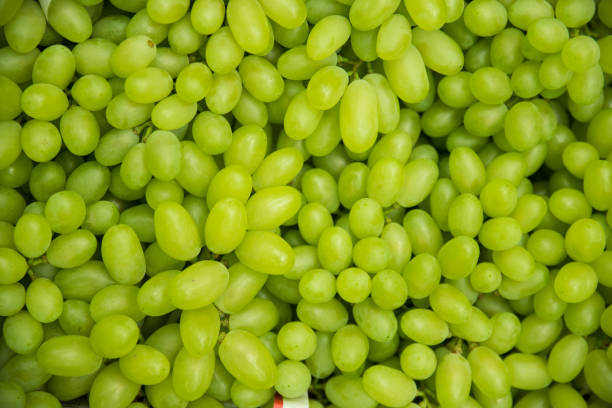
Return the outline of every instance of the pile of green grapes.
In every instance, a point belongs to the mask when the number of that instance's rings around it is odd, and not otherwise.
[[[257,407],[342,408],[605,408],[612,404],[612,0],[39,0],[0,0],[0,393],[0,407],[183,408]]]

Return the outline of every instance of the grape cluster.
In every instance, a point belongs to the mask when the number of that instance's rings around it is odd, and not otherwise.
[[[94,408],[272,408],[275,399],[308,396],[310,408],[604,408],[612,405],[612,0],[29,0],[0,0],[0,406],[4,408],[56,408],[73,399]]]

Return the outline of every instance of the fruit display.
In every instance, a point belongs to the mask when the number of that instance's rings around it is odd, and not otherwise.
[[[612,404],[612,0],[0,0],[0,408],[606,408]]]

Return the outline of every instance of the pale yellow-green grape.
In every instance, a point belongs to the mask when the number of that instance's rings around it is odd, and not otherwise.
[[[223,116],[207,111],[205,111],[198,114],[192,122],[192,126],[191,133],[196,144],[205,154],[213,155],[222,153],[228,149],[231,144],[232,138],[232,131],[229,122]]]
[[[146,5],[147,11],[153,21],[162,24],[170,24],[179,20],[186,14],[189,8],[189,0],[172,0],[168,1],[156,0],[149,0]]]
[[[343,95],[348,84],[348,75],[344,69],[336,66],[328,66],[322,68],[315,73],[309,81],[306,90],[306,95],[311,105],[315,108],[321,110],[328,110],[335,106],[340,100]]]
[[[267,145],[267,137],[264,130],[260,127],[256,125],[246,125],[235,130],[232,137],[232,142],[228,149],[224,152],[223,157],[226,166],[239,165],[247,170],[251,175],[255,171],[265,157]],[[227,185],[223,186],[227,190]]]
[[[27,87],[21,95],[21,108],[26,114],[35,119],[50,121],[57,119],[68,109],[68,101],[64,92],[54,85],[45,83],[36,83]]]
[[[100,128],[96,119],[92,112],[78,106],[72,106],[61,116],[59,128],[65,145],[73,154],[83,156],[93,152],[100,138]]]
[[[285,1],[275,0],[262,0],[261,4],[265,12],[269,18],[279,25],[287,29],[293,29],[302,25],[306,19],[307,10],[302,1],[298,0]]]
[[[527,0],[518,0],[513,2],[508,9],[508,16],[510,21],[514,26],[526,31],[530,23],[542,17],[553,17],[554,13],[553,5],[544,0],[538,0],[534,2]]]
[[[476,237],[481,229],[483,222],[483,211],[481,203],[473,194],[467,193],[460,195],[453,199],[448,208],[447,219],[448,228],[452,235],[456,236],[460,236],[464,235],[472,238]]]
[[[171,376],[174,390],[179,397],[188,401],[194,401],[201,397],[209,387],[213,377],[215,362],[215,353],[211,351],[202,356],[193,355],[183,347],[177,355],[173,364]]]
[[[79,105],[88,110],[92,111],[96,111],[106,108],[112,97],[112,88],[107,80],[97,75],[90,74],[82,77],[75,81],[71,89],[72,96]]]
[[[436,371],[435,378],[437,398],[442,404],[450,406],[463,406],[469,396],[472,377],[472,371],[467,359],[459,354],[450,353],[443,356],[440,360]]]
[[[411,44],[402,54],[398,59],[384,61],[384,70],[390,85],[393,90],[401,100],[407,103],[416,103],[422,101],[427,95],[429,91],[429,82],[427,78],[427,71],[422,56],[416,47]]]
[[[437,255],[440,262],[442,275],[450,279],[459,279],[467,276],[473,271],[476,266],[480,252],[477,242],[472,238],[463,236],[459,236],[448,241],[441,247]]]
[[[376,92],[378,108],[378,132],[386,134],[392,132],[398,127],[400,120],[400,108],[398,98],[393,92],[386,78],[380,74],[373,73],[365,76],[364,79],[370,83],[374,88]],[[368,159],[370,160],[371,154]]]
[[[596,64],[583,72],[576,72],[569,81],[567,85],[568,94],[573,101],[578,104],[585,105],[595,102],[599,96],[603,83],[602,81],[604,77],[602,69],[599,64]]]
[[[106,119],[112,126],[118,129],[130,129],[143,123],[149,119],[154,106],[153,104],[141,104],[131,101],[125,93],[121,93],[113,98],[108,104],[105,111]]]
[[[225,14],[225,3],[221,0],[197,0],[193,2],[190,15],[192,24],[195,30],[202,34],[209,35],[217,31],[221,26],[223,22]]]
[[[250,230],[270,230],[278,227],[296,215],[301,205],[302,201],[300,192],[292,187],[286,186],[276,186],[262,189],[250,197],[246,205],[246,210],[248,222],[247,227]]]
[[[96,354],[91,347],[89,341],[89,337],[74,335],[67,335],[50,338],[41,345],[36,354],[38,362],[48,374],[63,376],[82,376],[93,373],[99,369],[102,363],[102,357]]]
[[[357,406],[365,408],[374,408],[378,406],[377,402],[365,392],[361,379],[347,374],[335,376],[328,380],[325,385],[325,396],[336,406]]]
[[[535,271],[535,262],[532,255],[524,248],[518,245],[503,251],[493,251],[493,261],[504,275],[513,280],[523,282],[531,278]]]
[[[157,44],[159,44],[168,38],[168,34],[169,26],[165,24],[161,24],[152,20],[146,9],[140,9],[129,21],[122,33],[123,35],[119,38],[114,39],[108,38],[110,40],[116,43],[123,41],[126,37],[130,37],[141,34],[146,35]],[[101,35],[96,35],[96,28],[100,23],[94,24],[94,37],[98,37]]]
[[[366,151],[374,145],[378,130],[378,110],[376,92],[371,84],[364,80],[358,80],[352,82],[347,88],[340,102],[340,129],[343,141],[348,149],[356,153],[361,153]]]
[[[351,46],[357,57],[364,61],[369,62],[376,60],[378,57],[376,50],[377,34],[378,30],[374,29],[366,31],[360,31],[354,28],[353,27],[350,38]]]
[[[219,348],[219,356],[222,363],[229,372],[240,381],[252,388],[262,390],[270,387],[276,382],[277,372],[276,365],[270,354],[261,341],[253,335],[243,330],[237,329],[229,332],[225,337]]]
[[[242,310],[254,297],[263,286],[267,279],[267,275],[255,271],[247,267],[238,261],[229,268],[229,282],[226,291],[215,301],[215,305],[221,310],[226,313],[233,313]]]
[[[287,108],[283,124],[286,135],[295,140],[301,140],[306,138],[314,132],[320,121],[323,114],[323,111],[316,108],[310,103],[307,95],[307,91],[303,90],[293,97]]]
[[[160,351],[150,346],[138,344],[126,355],[119,358],[119,369],[124,376],[135,383],[146,385],[158,384],[168,376],[170,371],[170,364],[166,356]]]
[[[176,177],[178,184],[191,194],[198,197],[202,197],[206,195],[209,186],[212,179],[219,169],[217,164],[212,156],[205,153],[192,141],[184,140],[181,144],[182,157],[180,170]]]
[[[403,220],[403,225],[409,236],[412,245],[413,253],[418,254],[425,253],[436,254],[443,243],[441,231],[431,216],[425,211],[418,209],[414,209],[407,213]]]
[[[479,36],[484,37],[490,37],[500,32],[505,28],[508,18],[506,9],[502,3],[496,0],[476,0],[465,6],[463,19],[466,26],[470,31]]]
[[[597,285],[597,275],[590,265],[578,262],[570,262],[563,266],[559,271],[554,280],[554,286],[555,292],[560,299],[568,303],[576,303],[584,301],[593,294]]]
[[[239,100],[235,107],[233,108],[232,113],[237,122],[244,125],[257,125],[264,128],[268,122],[268,112],[265,104],[252,96],[247,90],[244,89]]]
[[[438,178],[439,170],[437,166],[433,161],[425,159],[417,159],[407,163],[404,168],[404,172],[403,185],[396,198],[397,202],[404,207],[412,207],[424,201],[431,192]]]
[[[393,14],[400,4],[400,0],[386,0],[375,3],[368,2],[367,0],[355,0],[354,2],[346,3],[351,5],[349,15],[351,25],[356,29],[362,31],[372,30],[378,27]]]
[[[298,174],[302,168],[304,159],[301,151],[294,147],[286,147],[277,150],[266,156],[253,174],[253,188],[257,191],[268,187],[281,186],[290,183]]]
[[[329,57],[319,61],[312,60],[307,54],[306,45],[300,45],[284,52],[279,58],[277,62],[277,69],[282,76],[290,80],[307,80],[319,69],[325,66],[332,65],[336,65],[338,55],[336,53],[332,53]]]
[[[136,396],[140,389],[140,385],[128,380],[120,371],[118,362],[115,362],[101,369],[94,379],[92,379],[91,389],[89,395],[89,403],[92,408],[100,408],[107,405],[118,406],[127,406]],[[115,392],[109,393],[107,389],[113,389]]]
[[[378,31],[376,43],[376,53],[382,60],[391,60],[399,58],[405,49],[411,44],[412,38],[412,33],[409,21],[402,14],[394,14],[383,22],[379,30]]]
[[[18,116],[22,111],[20,101],[22,92],[18,85],[10,79],[5,76],[0,74],[0,91],[3,96],[2,101],[0,101],[0,120],[11,120]]]
[[[366,189],[367,196],[376,200],[381,206],[386,207],[390,206],[396,201],[409,201],[410,197],[405,196],[406,192],[401,190],[405,187],[405,170],[400,162],[393,158],[382,158],[373,165],[368,175]]]
[[[287,29],[273,22],[272,25],[275,41],[279,44],[286,48],[293,48],[297,46],[305,44],[309,33],[309,26],[306,20],[302,24],[295,28],[291,29]]]
[[[33,50],[41,41],[45,32],[46,24],[45,16],[39,4],[32,0],[25,0],[15,15],[9,23],[4,26],[4,33],[6,40],[11,48],[16,51],[22,53],[27,53]]]
[[[505,104],[494,105],[490,105],[480,102],[476,102],[469,107],[465,112],[464,117],[464,125],[466,130],[471,134],[481,137],[486,137],[491,136],[503,130],[504,124],[504,119],[508,109]]]
[[[423,58],[425,65],[433,71],[446,75],[456,75],[463,67],[464,59],[462,50],[452,38],[443,32],[438,30],[432,31],[426,31],[419,28],[414,28],[412,42],[419,51]]]
[[[243,50],[252,54],[259,55],[267,53],[270,47],[270,37],[273,37],[271,26],[267,19],[263,7],[255,0],[231,0],[227,5],[226,16],[228,24],[237,42]]]
[[[287,273],[293,266],[295,258],[294,251],[283,238],[269,231],[248,231],[244,238],[236,250],[236,255],[240,261],[250,268],[258,272],[275,275],[281,275]]]
[[[178,129],[188,124],[195,116],[197,112],[197,104],[192,102],[187,102],[182,99],[176,94],[174,94],[163,99],[157,103],[151,112],[151,119],[153,123],[157,128],[167,130],[173,130]]]
[[[131,100],[137,103],[144,104],[154,103],[163,99],[171,93],[173,87],[173,83],[172,79],[168,73],[160,68],[150,67],[145,67],[134,72],[127,77],[124,86],[125,93]]]
[[[160,203],[155,212],[155,233],[157,241],[164,252],[176,259],[183,260],[188,260],[194,258],[201,250],[201,245],[199,233],[193,219],[187,211],[179,203],[169,201]]]
[[[49,3],[47,14],[47,19],[49,23],[58,34],[72,42],[79,43],[89,38],[92,32],[92,21],[86,8],[79,2],[75,0],[60,0]]]
[[[190,16],[190,13],[188,13],[170,26],[168,33],[168,42],[172,50],[177,53],[183,55],[189,54],[198,51],[204,42],[204,36],[194,29]]]
[[[252,189],[252,180],[250,174],[244,166],[240,165],[231,165],[223,168],[214,176],[210,183],[206,198],[209,209],[219,200],[226,197],[234,197],[245,204],[249,197]]]
[[[214,74],[211,87],[205,99],[207,106],[211,112],[221,115],[223,115],[231,111],[236,105],[241,97],[242,87],[240,76],[237,71],[231,71],[230,73],[224,74]]]
[[[444,320],[452,324],[461,324],[467,322],[471,315],[472,310],[470,302],[464,294],[458,289],[448,284],[443,283],[436,288],[429,296],[429,300],[432,308],[435,313]]]
[[[0,20],[0,25],[4,26],[17,14],[19,10],[23,3],[23,0],[18,0],[16,1],[6,1],[0,4],[0,11],[2,11],[2,16]]]
[[[137,283],[144,277],[145,271],[145,260],[143,251],[136,234],[133,229],[126,225],[119,224],[110,228],[103,236],[101,247],[102,258],[108,270],[110,276],[118,283],[131,284]]]
[[[206,221],[205,232],[204,231],[206,245],[213,253],[222,254],[229,253],[235,249],[240,243],[246,231],[247,225],[247,212],[243,204],[235,198],[229,197],[217,201],[213,207]]]
[[[205,58],[208,65],[213,72],[224,74],[231,72],[237,68],[241,61],[244,55],[244,51],[237,43],[233,36],[229,27],[223,27],[208,38],[205,50]]]
[[[504,358],[504,362],[508,368],[510,381],[512,387],[525,390],[536,390],[546,388],[551,382],[551,378],[547,371],[546,362],[543,358],[536,355],[531,354],[513,353]]]
[[[159,273],[144,283],[139,290],[137,297],[138,306],[147,316],[160,316],[169,313],[175,309],[170,300],[169,291],[171,280],[180,272],[175,270],[168,270]]]
[[[521,226],[516,219],[509,217],[498,217],[496,218],[490,218],[483,224],[478,237],[480,242],[484,247],[494,251],[503,251],[508,250],[518,244],[521,238],[522,234]]]
[[[188,56],[175,53],[173,50],[167,47],[158,47],[156,52],[155,57],[151,63],[151,66],[161,68],[165,70],[170,74],[172,78],[176,78],[182,69],[189,64],[189,60]]]
[[[404,4],[412,20],[419,27],[425,30],[431,31],[441,28],[447,20],[447,9],[445,0],[423,1],[425,0],[404,0]]]
[[[128,38],[119,44],[114,51],[110,60],[113,71],[118,77],[126,78],[131,74],[142,68],[146,67],[154,60],[156,53],[156,45],[150,38],[144,35],[137,35]]]
[[[264,102],[272,102],[280,98],[283,93],[285,85],[279,72],[269,61],[264,58],[252,55],[249,55],[241,60],[238,69],[245,88],[258,100]]]
[[[179,329],[180,333],[179,345],[181,342],[187,351],[192,354],[198,356],[203,356],[212,350],[217,341],[219,335],[220,323],[219,313],[213,305],[209,305],[201,308],[186,310],[181,313]]]
[[[403,406],[413,400],[416,395],[416,386],[413,380],[407,376],[400,370],[382,365],[375,365],[368,368],[363,374],[363,385],[366,392],[377,401],[386,405],[393,406]]]
[[[322,19],[314,25],[309,34],[306,44],[306,50],[308,57],[315,61],[320,61],[328,57],[348,41],[351,31],[351,26],[349,20],[343,16],[333,15]]]
[[[451,152],[449,159],[450,176],[459,191],[463,193],[471,193],[475,194],[479,193],[485,183],[486,175],[484,165],[478,156],[472,149],[464,147],[458,147]]]

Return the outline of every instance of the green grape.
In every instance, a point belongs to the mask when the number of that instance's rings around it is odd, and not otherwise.
[[[199,233],[193,220],[185,208],[175,202],[167,201],[159,204],[154,214],[155,230],[155,235],[158,243],[164,252],[176,259],[181,260],[189,260],[196,256],[201,250],[201,243]]]
[[[386,405],[395,406],[403,406],[413,400],[416,395],[416,386],[413,380],[405,375],[402,371],[382,365],[375,365],[368,368],[363,374],[363,386],[365,391],[377,401]]]
[[[36,83],[27,87],[23,92],[21,99],[21,107],[25,113],[35,119],[46,121],[51,121],[59,118],[68,108],[68,101],[66,96],[63,91],[54,85],[46,83]]]
[[[178,54],[189,54],[198,51],[204,42],[204,36],[193,28],[189,11],[182,18],[171,25],[168,32],[168,42],[172,50]]]
[[[584,301],[594,293],[597,285],[597,276],[593,268],[586,264],[578,262],[570,262],[562,267],[555,278],[554,285],[555,292],[560,299],[568,303],[576,303]]]
[[[56,284],[52,281],[46,278],[38,278],[29,285],[26,291],[25,303],[30,314],[38,321],[42,323],[49,323],[57,319],[61,314],[63,301],[62,294]]]
[[[229,253],[236,249],[242,240],[245,234],[247,226],[247,210],[239,200],[229,197],[218,201],[212,208],[206,222],[205,231],[205,241],[207,246],[212,252],[220,254]]]
[[[92,408],[99,408],[107,405],[112,405],[123,406],[128,404],[134,400],[140,389],[140,385],[133,382],[125,377],[119,368],[119,362],[114,362],[105,367],[100,371],[93,381],[89,395],[89,403]],[[108,392],[111,388],[115,392]]]
[[[271,300],[255,298],[250,302],[239,312],[232,314],[229,319],[229,326],[230,330],[242,329],[254,334],[257,336],[261,336],[275,327],[279,320],[279,315],[278,310]]]
[[[102,357],[94,353],[89,343],[89,339],[85,336],[71,335],[65,335],[52,338],[44,342],[37,351],[37,357],[38,361],[45,370],[52,375],[71,376],[83,376],[95,372],[100,368],[102,361]]]
[[[107,358],[119,358],[128,354],[135,346],[138,339],[138,328],[135,322],[130,317],[123,315],[112,315],[99,320],[93,327],[90,334],[90,342],[92,347],[95,352]]]
[[[444,404],[450,406],[463,404],[468,399],[472,376],[472,371],[468,362],[465,358],[458,354],[451,353],[443,356],[440,360],[435,376],[436,389],[438,400]]]
[[[335,212],[340,206],[337,190],[337,183],[333,176],[325,170],[320,168],[315,169],[309,169],[302,175],[301,186],[302,192],[307,202],[318,202],[324,205],[330,213]]]
[[[0,316],[10,316],[15,314],[21,310],[25,304],[25,290],[22,284],[18,283],[14,283],[10,284],[4,284],[0,286],[0,294],[2,294],[2,300],[0,303]]]
[[[89,310],[89,303],[80,300],[72,299],[64,302],[62,312],[58,320],[59,325],[66,334],[89,335],[90,332],[95,323],[91,317]]]
[[[46,23],[45,16],[42,11],[40,6],[34,1],[24,1],[13,18],[4,26],[4,35],[10,47],[14,50],[21,53],[26,53],[31,51],[39,44],[43,37],[45,31]]]
[[[367,408],[373,408],[377,406],[377,402],[365,392],[361,378],[345,374],[343,375],[338,375],[331,378],[325,383],[325,395],[335,406],[342,407],[357,406]]]
[[[49,223],[53,231],[58,233],[65,234],[75,231],[84,221],[86,213],[86,208],[84,200],[78,193],[67,190],[63,190],[51,195],[45,205],[45,217]]]
[[[79,43],[89,38],[92,33],[93,28],[91,19],[85,7],[79,2],[75,0],[59,0],[49,4],[46,16],[49,23],[54,30],[63,37],[72,42]]]
[[[298,318],[312,328],[319,331],[333,332],[344,326],[348,321],[348,313],[342,303],[335,299],[333,299],[327,302],[315,304],[302,300],[298,303],[296,311]]]
[[[197,309],[209,305],[218,298],[225,289],[229,278],[227,270],[223,264],[215,261],[200,261],[191,265],[173,278],[169,288],[169,293],[172,304],[181,309]],[[206,296],[201,296],[201,292],[202,288],[208,288],[206,291]]]
[[[191,401],[196,400],[202,396],[211,383],[214,372],[215,360],[215,356],[213,352],[209,352],[203,356],[198,356],[191,354],[183,347],[176,356],[172,370],[172,379],[173,387],[176,393],[180,398]]]
[[[429,82],[427,79],[427,72],[423,58],[417,48],[411,44],[402,54],[398,59],[384,61],[384,71],[392,89],[403,102],[410,103],[417,103],[425,99],[429,91]]]
[[[548,358],[547,364],[549,373],[552,379],[557,382],[564,383],[568,382],[574,379],[583,368],[588,352],[588,348],[586,340],[574,334],[568,334],[559,340],[553,347]]]
[[[447,241],[440,249],[437,256],[440,263],[441,272],[444,277],[451,279],[459,279],[470,275],[476,266],[480,252],[477,242],[471,237],[460,236]]]
[[[127,30],[132,19],[126,16],[117,14],[113,14],[101,18],[95,22],[94,21],[92,36],[94,38],[103,38],[111,41],[116,44],[121,42],[126,38]],[[147,15],[144,13],[136,13],[142,18],[143,14]]]
[[[293,265],[295,256],[293,251],[286,241],[274,233],[267,231],[250,231],[245,234],[244,238],[240,244],[236,249],[236,254],[239,260],[247,266],[258,272],[277,275],[281,275],[289,271]]]
[[[596,220],[585,218],[574,222],[568,229],[565,236],[565,248],[571,259],[582,262],[593,262],[604,252],[606,238],[605,233],[601,225]]]
[[[147,1],[146,8],[153,21],[162,24],[170,24],[175,22],[182,18],[189,8],[189,2],[184,0],[174,0],[167,2],[156,0]]]
[[[90,111],[97,111],[105,108],[112,98],[112,89],[110,84],[105,78],[92,74],[81,76],[72,86],[71,93],[74,99],[84,108]]]
[[[134,284],[139,282],[143,277],[145,273],[145,260],[144,253],[134,230],[128,225],[119,224],[112,227],[104,234],[101,245],[101,250],[102,258],[108,270],[109,274],[116,282],[126,284]]]
[[[41,324],[26,311],[21,311],[6,318],[2,327],[2,332],[7,346],[12,352],[20,354],[29,354],[35,352],[43,341],[43,328]]]
[[[225,5],[222,1],[216,0],[196,0],[192,5],[190,16],[194,29],[202,34],[206,34],[207,35],[215,33],[221,26],[223,22],[225,13]]]
[[[24,214],[16,223],[14,233],[14,240],[16,248],[24,255],[29,258],[36,258],[43,255],[46,251],[51,243],[52,233],[51,227],[48,221],[42,216],[35,214]]]
[[[612,378],[612,365],[607,358],[604,350],[593,350],[588,354],[585,362],[584,373],[586,382],[591,390],[599,397],[608,403],[612,400],[612,396],[607,386]]]
[[[339,48],[348,41],[351,31],[351,24],[347,18],[339,15],[331,15],[323,18],[316,23],[311,29],[306,42],[306,50],[308,57],[315,61],[320,61],[325,59],[334,53]]]
[[[410,25],[406,17],[400,14],[394,14],[383,22],[377,35],[376,44],[376,54],[382,59],[387,59],[392,60],[400,57],[402,53],[410,44],[412,40],[412,33]]]
[[[117,45],[111,41],[101,38],[92,38],[76,45],[73,50],[74,61],[76,71],[82,75],[91,74],[95,74],[108,79],[113,76],[113,68],[111,62],[112,57]],[[62,63],[66,65],[66,75],[71,66],[68,60]],[[45,67],[50,64],[53,60],[41,66]],[[68,83],[72,76],[70,74],[70,78],[65,80]]]
[[[289,398],[297,398],[306,392],[311,382],[311,376],[307,366],[303,363],[290,360],[283,360],[278,366],[278,378],[275,385],[275,389],[284,397]]]
[[[272,31],[265,14],[264,8],[257,2],[253,0],[233,0],[227,4],[226,15],[228,24],[235,39],[242,49],[252,54],[258,55],[267,53],[273,36]]]
[[[26,407],[31,408],[61,408],[61,404],[59,400],[52,394],[48,392],[44,391],[33,391],[26,393]]]
[[[270,354],[261,341],[256,337],[248,332],[239,329],[230,331],[226,336],[219,348],[219,356],[224,366],[233,376],[246,385],[258,390],[262,390],[273,386],[276,380],[277,374],[277,368]]]
[[[157,384],[163,381],[169,375],[170,365],[166,356],[161,352],[150,346],[137,344],[133,347],[131,351],[124,355],[119,360],[119,368],[122,374],[129,380],[137,384],[150,385]]]
[[[391,340],[397,332],[398,322],[392,310],[385,310],[379,307],[369,298],[364,301],[353,306],[353,316],[360,329],[372,340],[380,342],[385,342]]]

